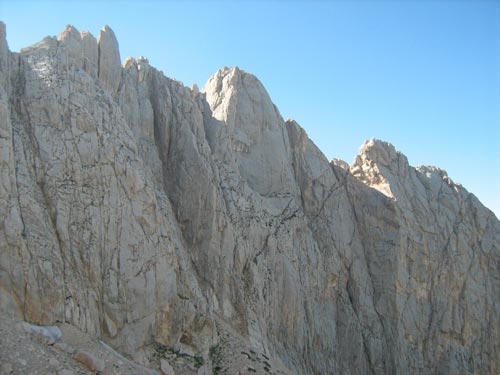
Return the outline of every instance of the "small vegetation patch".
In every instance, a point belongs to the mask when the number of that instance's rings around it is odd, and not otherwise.
[[[218,344],[216,345],[211,347],[209,351],[209,357],[212,363],[212,373],[213,375],[217,375],[221,373],[222,367],[222,350],[221,346]]]
[[[170,361],[187,362],[191,363],[194,367],[198,369],[203,365],[204,361],[201,356],[192,356],[188,354],[179,352],[179,351],[169,347],[162,345],[158,343],[154,343],[154,357],[158,359],[166,359]]]

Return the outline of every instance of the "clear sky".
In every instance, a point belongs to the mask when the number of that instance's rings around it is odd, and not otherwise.
[[[110,25],[119,40],[121,57],[145,55],[152,65],[189,86],[194,82],[202,87],[208,78],[222,66],[237,66],[256,75],[264,84],[284,118],[295,118],[329,159],[336,157],[351,162],[364,140],[374,137],[391,142],[408,157],[411,165],[432,164],[445,169],[454,181],[462,184],[500,217],[500,0],[394,1],[203,1],[52,1],[0,0],[0,17],[7,25],[7,40],[13,52],[38,41],[47,35],[57,35],[69,23],[81,31],[88,30],[96,36],[104,24]]]

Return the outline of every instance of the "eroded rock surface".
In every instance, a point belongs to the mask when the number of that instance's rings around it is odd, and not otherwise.
[[[8,50],[3,23],[0,32],[0,305],[2,313],[40,325],[69,324],[106,343],[144,365],[160,370],[167,363],[176,374],[250,374],[254,372],[309,374],[491,374],[500,372],[500,223],[491,211],[437,167],[410,167],[406,157],[386,142],[367,140],[352,166],[340,160],[329,162],[294,120],[284,121],[258,78],[237,68],[223,68],[210,78],[202,90],[190,89],[153,68],[145,58],[128,59],[121,65],[117,40],[111,28],[103,27],[98,39],[69,25],[57,38],[49,37],[17,54]]]

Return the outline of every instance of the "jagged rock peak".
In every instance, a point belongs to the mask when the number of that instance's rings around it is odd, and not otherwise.
[[[218,77],[217,78],[221,77],[223,78],[227,76],[240,76],[244,74],[250,74],[248,73],[237,66],[231,67],[225,66],[221,68],[210,78]]]
[[[213,75],[209,79],[201,91],[205,93],[210,97],[217,96],[221,98],[231,94],[235,91],[245,88],[250,97],[250,99],[258,101],[260,99],[271,102],[271,100],[264,86],[256,76],[236,66],[234,67],[228,67],[226,66],[221,68]],[[207,101],[215,106],[221,103],[217,101],[209,100]]]
[[[61,32],[59,33],[58,37],[58,41],[62,41],[68,39],[81,39],[81,36],[79,31],[73,25],[69,24],[67,24],[65,29]]]
[[[2,21],[0,21],[0,36],[4,39],[5,39],[6,33],[6,24]]]
[[[215,79],[220,80],[229,79],[230,83],[237,86],[242,85],[247,85],[252,84],[263,86],[259,79],[253,74],[244,70],[237,66],[230,67],[224,66],[217,71],[210,79]]]
[[[118,43],[114,32],[110,26],[106,24],[101,29],[99,33],[99,38],[103,37],[107,37],[110,40],[114,42],[116,49],[118,49]]]
[[[219,124],[225,124],[223,132],[218,135],[213,134],[217,125],[211,126],[208,132],[209,139],[217,139],[226,138],[230,140],[230,148],[235,153],[236,159],[240,172],[251,188],[263,195],[284,191],[293,191],[293,174],[289,167],[290,149],[285,123],[261,82],[253,75],[237,67],[229,68],[224,66],[210,78],[202,90],[205,95],[213,116]],[[211,147],[217,147],[213,141]]]
[[[435,166],[429,165],[420,165],[422,166],[417,166],[416,168],[419,172],[427,174],[435,174],[439,176],[440,178],[445,179],[449,179],[449,177],[447,171]]]
[[[332,159],[331,164],[332,165],[339,167],[349,172],[350,168],[349,164],[345,161],[341,159],[337,158],[333,158],[335,159]]]
[[[6,38],[6,25],[1,20],[0,23],[0,70],[4,70],[5,67],[7,63],[7,58],[9,49],[8,46]]]
[[[368,140],[360,147],[359,152],[350,168],[352,174],[366,184],[380,191],[389,197],[395,198],[394,192],[391,189],[391,182],[394,183],[394,178],[402,179],[407,175],[409,166],[408,161],[405,155],[395,149],[395,147],[390,143],[373,138]]]
[[[406,175],[409,165],[407,157],[401,152],[397,150],[391,143],[374,138],[365,141],[359,150],[359,152],[351,166],[351,171],[355,174],[355,172],[362,168],[366,169],[376,167],[380,172],[381,168],[396,176],[400,177]],[[454,184],[448,176],[448,173],[444,170],[435,166],[425,165],[427,166],[419,166],[414,169],[420,172],[428,175],[432,174],[438,176],[442,179],[450,180],[450,184]]]
[[[116,94],[120,82],[121,72],[121,62],[118,42],[112,29],[106,24],[101,30],[99,34],[97,43],[98,45],[99,67],[98,76],[112,95]]]
[[[68,24],[64,30],[60,32],[57,38],[58,41],[67,43],[71,41],[78,43],[82,40],[83,41],[89,39],[96,43],[98,43],[93,34],[88,31],[79,32],[77,28],[70,24]]]
[[[94,78],[98,77],[98,54],[97,39],[88,31],[80,32],[73,26],[68,24],[64,30],[59,34],[57,39],[60,44],[65,50],[68,64],[78,67],[84,70]]]
[[[454,182],[448,175],[447,171],[435,166],[429,165],[422,165],[415,167],[415,170],[423,176],[430,181],[434,180],[435,181],[444,181],[447,185],[452,186],[455,190],[459,189],[467,190],[459,183]]]
[[[307,148],[310,141],[308,137],[307,132],[293,119],[288,118],[285,122],[292,147],[296,149],[304,150]]]
[[[406,156],[400,152],[390,143],[374,138],[365,141],[359,150],[355,163],[358,159],[362,161],[369,160],[395,171],[400,166],[399,162],[402,158],[407,167],[408,163]]]
[[[4,22],[0,21],[0,43],[7,43],[6,40],[6,24]]]
[[[421,184],[432,191],[439,190],[442,184],[446,185],[455,191],[463,190],[464,194],[469,194],[460,184],[454,183],[448,176],[447,172],[439,168],[432,166],[420,166],[415,168],[409,165],[407,158],[404,154],[396,150],[394,146],[390,143],[376,139],[370,139],[361,146],[359,152],[350,168],[350,172],[361,181],[367,185],[398,201],[403,205],[407,204],[412,195],[421,187]],[[423,190],[418,193],[423,195]]]

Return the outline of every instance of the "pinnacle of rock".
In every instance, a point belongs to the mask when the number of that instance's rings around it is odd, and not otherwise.
[[[69,40],[79,41],[81,39],[80,34],[80,32],[73,26],[69,24],[67,24],[65,29],[58,35],[58,41]]]
[[[98,46],[95,38],[90,32],[79,32],[73,25],[67,25],[64,31],[59,34],[58,40],[66,51],[68,60],[68,65],[77,67],[84,70],[95,79],[98,75]]]
[[[115,95],[120,82],[121,72],[121,63],[118,42],[113,31],[109,26],[105,25],[99,33],[97,42],[98,46],[99,60],[98,64],[99,70],[99,77],[111,94]]]
[[[378,139],[373,138],[363,143],[359,150],[359,155],[364,159],[369,159],[375,162],[380,163],[387,167],[389,167],[396,162],[399,157],[405,156],[398,152],[392,144]]]
[[[1,20],[0,23],[0,71],[5,71],[7,67],[8,54],[9,50],[6,38],[6,25]]]
[[[379,190],[390,197],[395,197],[390,187],[391,181],[395,178],[404,178],[409,168],[408,161],[405,155],[396,150],[392,144],[376,139],[367,140],[360,148],[359,152],[350,168],[352,173],[358,178],[370,186]]]

